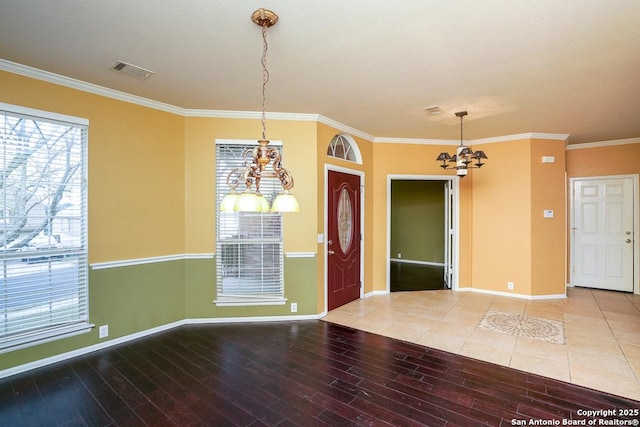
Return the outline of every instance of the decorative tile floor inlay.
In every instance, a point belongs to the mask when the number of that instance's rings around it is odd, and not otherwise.
[[[557,344],[565,344],[563,322],[512,313],[495,311],[488,311],[482,321],[480,322],[479,327],[490,330],[517,336],[520,336]]]

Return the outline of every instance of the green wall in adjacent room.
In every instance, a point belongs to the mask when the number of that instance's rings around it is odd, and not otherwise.
[[[445,218],[444,191],[444,181],[413,180],[391,180],[391,258],[398,258],[398,252],[403,260],[439,263],[444,263],[444,222]]]

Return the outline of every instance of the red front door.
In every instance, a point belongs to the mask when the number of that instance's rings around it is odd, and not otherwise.
[[[328,171],[328,228],[327,239],[328,311],[359,298],[361,285],[360,268],[360,176],[334,171]]]

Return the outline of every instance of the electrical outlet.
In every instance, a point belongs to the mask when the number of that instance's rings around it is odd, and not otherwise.
[[[99,338],[104,338],[108,337],[109,332],[108,331],[108,325],[103,325],[99,327]]]
[[[400,253],[398,253],[397,258],[400,259],[402,258],[402,254]]]
[[[293,313],[297,312],[298,309],[297,304],[298,303],[291,303],[291,312]]]
[[[514,282],[508,282],[507,285],[508,290],[513,290],[514,288]]]

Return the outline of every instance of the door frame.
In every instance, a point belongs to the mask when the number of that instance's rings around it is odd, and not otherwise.
[[[325,163],[324,172],[324,215],[323,234],[318,236],[318,243],[321,243],[324,251],[324,263],[323,267],[324,271],[324,313],[328,313],[328,258],[326,255],[328,250],[326,237],[328,232],[328,211],[329,199],[328,177],[329,171],[339,172],[351,175],[358,176],[360,180],[360,238],[360,281],[361,281],[359,298],[362,299],[364,295],[364,242],[366,238],[364,234],[365,206],[365,175],[364,171],[343,167]]]
[[[624,175],[612,175],[598,176],[576,177],[569,178],[568,198],[569,206],[568,230],[570,254],[569,277],[569,286],[574,286],[573,271],[575,264],[575,242],[575,238],[573,230],[575,215],[575,201],[573,191],[575,181],[590,181],[631,178],[633,183],[633,202],[632,200],[634,221],[633,248],[634,252],[632,269],[633,281],[633,293],[639,295],[640,291],[640,255],[640,221],[639,217],[640,209],[640,192],[639,179],[640,175],[636,174],[626,174]]]
[[[459,225],[460,221],[459,210],[459,185],[460,177],[448,175],[416,175],[394,174],[387,174],[387,227],[386,234],[387,238],[386,257],[386,292],[390,293],[391,233],[391,184],[393,180],[439,181],[449,181],[453,193],[451,210],[451,214],[453,218],[452,243],[451,251],[452,255],[453,276],[450,290],[458,290],[459,286]]]

